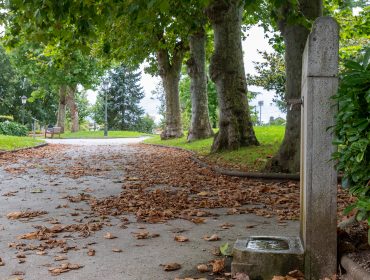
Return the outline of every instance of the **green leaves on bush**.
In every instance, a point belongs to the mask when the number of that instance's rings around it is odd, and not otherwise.
[[[20,124],[15,122],[6,121],[4,122],[0,122],[0,134],[6,135],[19,136],[26,136],[28,132],[26,126]]]
[[[343,173],[342,187],[349,188],[350,193],[357,197],[357,202],[347,208],[347,213],[357,208],[356,220],[367,220],[370,226],[370,48],[368,48],[358,54],[358,59],[347,61],[344,65],[346,70],[341,74],[339,90],[335,98],[338,102],[338,112],[336,116],[336,122],[335,131],[337,139],[333,142],[338,146],[338,152],[333,154],[333,158],[337,160],[337,170]]]

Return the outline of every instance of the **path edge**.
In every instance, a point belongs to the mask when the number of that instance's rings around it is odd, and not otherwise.
[[[350,279],[357,280],[365,280],[370,279],[370,273],[366,271],[366,270],[356,263],[347,255],[343,255],[341,258],[340,263],[342,267],[346,270],[346,275],[350,277]]]
[[[180,147],[172,146],[167,146],[159,144],[141,143],[147,145],[165,148],[173,149],[187,152],[191,154],[190,158],[202,167],[210,169],[215,172],[219,174],[224,175],[238,177],[244,177],[248,178],[265,179],[275,180],[277,179],[282,180],[280,179],[299,181],[300,179],[300,174],[278,173],[270,173],[248,172],[240,171],[231,169],[227,169],[211,165],[199,159],[194,151],[188,150]]]
[[[0,155],[6,154],[9,153],[15,153],[21,151],[32,149],[36,149],[47,146],[48,145],[50,144],[47,143],[44,143],[34,146],[22,148],[17,149],[8,151],[0,151]]]

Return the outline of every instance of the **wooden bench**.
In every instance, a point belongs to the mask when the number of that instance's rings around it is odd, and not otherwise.
[[[61,127],[53,127],[51,128],[46,128],[45,131],[45,138],[47,138],[47,134],[50,134],[50,138],[53,138],[55,134],[58,134],[60,139],[61,129]]]

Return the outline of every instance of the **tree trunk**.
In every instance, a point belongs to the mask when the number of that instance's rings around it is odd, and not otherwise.
[[[59,101],[57,117],[57,121],[56,126],[61,128],[61,133],[64,133],[65,127],[66,108],[66,103],[67,87],[64,85],[62,85],[59,90]]]
[[[302,58],[307,38],[310,32],[306,27],[298,24],[288,24],[285,19],[279,20],[279,28],[284,39],[285,47],[286,88],[285,99],[288,103],[290,99],[301,99],[302,62]],[[301,106],[295,104],[287,113],[287,117],[286,128],[284,138],[278,152],[273,158],[269,167],[270,170],[276,172],[282,172],[295,173],[300,171],[300,139],[301,117]],[[302,0],[299,7],[301,12],[309,19],[313,20],[320,16],[322,12],[322,5],[321,0]],[[283,16],[289,13],[289,6],[281,8],[280,12]]]
[[[71,128],[71,132],[78,132],[79,130],[79,121],[78,108],[75,97],[76,91],[76,86],[68,86],[67,89],[67,103],[70,110],[71,118],[71,124],[72,122]]]
[[[207,84],[207,78],[205,68],[205,50],[206,38],[204,30],[202,30],[191,35],[189,39],[190,51],[190,59],[187,61],[188,73],[191,79],[190,92],[191,90],[192,111],[192,115],[189,133],[187,139],[189,141],[207,138],[213,135],[213,132],[210,124],[208,107]]]
[[[237,149],[242,146],[259,145],[254,132],[250,115],[247,97],[247,88],[244,69],[242,48],[241,41],[241,23],[244,1],[240,0],[231,0],[227,1],[221,0],[214,0],[207,9],[207,14],[212,24],[214,31],[214,40],[215,50],[211,59],[210,70],[211,79],[215,82],[218,96],[220,110],[219,123],[219,131],[216,135],[212,147],[212,152],[228,149],[230,150]]]
[[[166,111],[166,121],[165,127],[161,135],[161,139],[179,138],[183,136],[182,128],[181,123],[181,116],[179,96],[179,92],[178,88],[179,84],[181,68],[183,56],[183,52],[179,50],[180,51],[175,51],[171,63],[168,51],[166,50],[161,50],[157,52],[157,58],[159,69],[159,73],[161,77],[165,93]]]

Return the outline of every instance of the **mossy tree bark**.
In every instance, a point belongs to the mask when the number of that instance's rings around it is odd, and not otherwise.
[[[292,99],[301,99],[302,62],[302,58],[307,38],[311,30],[299,24],[289,24],[287,21],[287,16],[290,12],[291,7],[287,4],[278,11],[282,19],[278,22],[281,33],[284,39],[285,47],[286,88],[285,100],[288,101]],[[268,168],[275,172],[285,172],[292,173],[299,172],[300,168],[300,139],[301,117],[301,109],[300,105],[294,105],[287,113],[287,117],[286,128],[284,138],[278,152],[273,158]],[[313,21],[322,14],[322,0],[303,0],[299,2],[299,8],[305,17]]]
[[[70,110],[71,120],[71,132],[78,132],[79,130],[79,120],[78,107],[76,101],[76,86],[68,86],[67,89],[67,103]]]
[[[216,135],[212,147],[213,152],[226,149],[231,150],[244,146],[259,145],[254,132],[250,115],[247,97],[247,88],[244,69],[242,48],[241,41],[241,24],[244,1],[240,0],[213,0],[206,10],[208,18],[210,19],[214,32],[214,44],[215,50],[211,59],[210,70],[211,79],[215,82],[218,96],[220,110],[219,123],[219,131]]]
[[[182,61],[183,59],[184,52],[179,46],[179,49],[175,50],[172,59],[167,50],[161,50],[157,52],[157,58],[159,70],[159,74],[162,80],[163,85],[165,93],[166,111],[166,122],[165,127],[161,135],[161,139],[179,138],[183,136],[181,121],[181,116],[179,96],[179,89],[178,89],[181,72]]]
[[[61,133],[64,133],[65,127],[66,109],[66,103],[67,87],[66,85],[62,85],[59,89],[59,102],[57,116],[57,121],[56,126],[61,128]]]
[[[187,139],[189,141],[207,138],[213,135],[213,132],[210,124],[208,107],[207,84],[207,77],[205,68],[206,50],[205,52],[206,42],[206,37],[204,29],[202,29],[191,35],[189,39],[190,53],[190,59],[186,62],[190,79],[190,87],[192,107],[192,115],[189,133]]]

